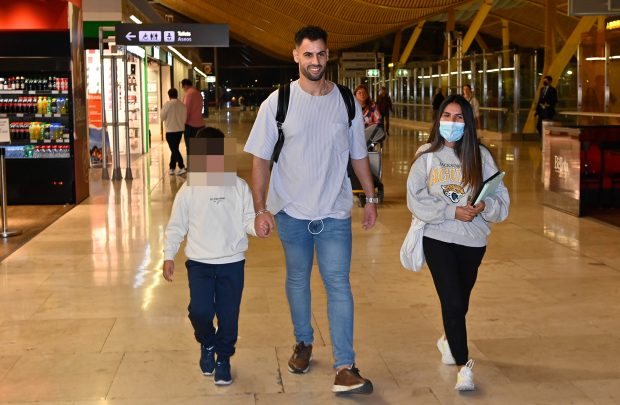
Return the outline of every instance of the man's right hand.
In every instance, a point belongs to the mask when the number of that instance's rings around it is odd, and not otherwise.
[[[270,236],[275,229],[275,223],[273,215],[269,211],[256,215],[255,222],[255,228],[257,236],[263,238]]]

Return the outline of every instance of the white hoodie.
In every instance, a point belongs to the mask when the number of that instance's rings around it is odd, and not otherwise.
[[[188,259],[204,263],[215,264],[233,263],[243,260],[248,246],[247,233],[256,236],[254,225],[254,210],[251,192],[246,182],[237,176],[236,184],[232,186],[189,186],[183,184],[176,195],[173,205],[170,219],[165,233],[164,250],[164,260],[173,260],[183,240],[187,234],[187,243],[185,249],[185,253]]]

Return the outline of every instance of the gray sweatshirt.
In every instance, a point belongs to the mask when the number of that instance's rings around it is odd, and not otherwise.
[[[410,171],[407,182],[407,204],[409,209],[415,217],[427,223],[424,229],[424,236],[449,243],[454,243],[471,247],[481,247],[486,246],[491,222],[500,222],[506,219],[508,215],[510,201],[508,191],[502,182],[493,196],[487,197],[484,201],[486,206],[483,212],[470,222],[465,222],[455,219],[456,206],[466,206],[473,191],[468,187],[464,188],[461,184],[462,179],[461,164],[453,149],[443,146],[441,149],[433,153],[430,172],[427,172],[427,153],[415,161]],[[486,148],[480,147],[483,164],[483,179],[487,179],[498,171],[490,153]],[[417,150],[416,155],[429,148],[431,144],[424,144]]]

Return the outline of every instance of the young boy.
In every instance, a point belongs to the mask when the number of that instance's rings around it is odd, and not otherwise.
[[[234,354],[238,331],[238,319],[244,280],[244,253],[248,247],[247,233],[255,236],[253,202],[251,192],[246,182],[237,176],[235,162],[236,148],[235,139],[225,137],[219,129],[208,127],[199,131],[191,141],[188,180],[179,190],[174,201],[170,219],[165,234],[163,276],[168,281],[172,281],[174,272],[174,258],[183,239],[187,236],[185,252],[188,259],[186,263],[190,289],[189,318],[194,329],[196,339],[201,345],[200,367],[203,374],[209,376],[215,374],[214,381],[216,385],[231,385],[230,357]],[[217,316],[217,332],[212,323]]]

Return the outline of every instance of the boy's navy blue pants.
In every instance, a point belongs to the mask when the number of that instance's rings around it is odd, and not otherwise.
[[[214,346],[219,359],[233,356],[238,335],[238,320],[241,300],[244,283],[244,270],[245,260],[233,263],[223,264],[208,264],[187,260],[186,265],[188,273],[190,296],[190,303],[188,307],[189,317],[194,329],[196,340],[206,347]],[[217,333],[213,323],[214,317],[217,317]]]

